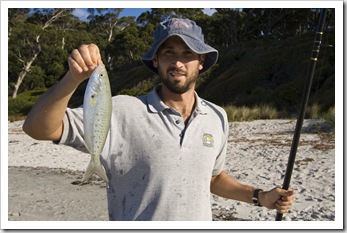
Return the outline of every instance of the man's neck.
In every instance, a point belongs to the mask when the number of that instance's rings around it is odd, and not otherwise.
[[[186,92],[182,94],[177,94],[173,93],[169,90],[168,90],[163,84],[159,90],[158,89],[158,94],[161,99],[163,103],[169,107],[176,109],[182,116],[184,120],[184,121],[188,120],[195,107],[195,93],[193,88]]]

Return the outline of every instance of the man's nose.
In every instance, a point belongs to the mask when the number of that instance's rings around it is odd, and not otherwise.
[[[183,63],[181,59],[178,57],[174,58],[172,61],[172,65],[177,68],[182,68],[183,67]]]

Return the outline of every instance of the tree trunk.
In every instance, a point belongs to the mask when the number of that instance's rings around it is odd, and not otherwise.
[[[16,84],[14,86],[14,90],[12,96],[14,98],[16,98],[18,93],[19,88],[23,81],[23,80],[29,71],[32,64],[34,62],[38,55],[41,51],[41,47],[39,39],[40,39],[41,34],[40,34],[36,36],[37,49],[34,49],[33,55],[27,62],[23,61],[23,66],[24,64],[23,70],[19,73]],[[66,10],[67,9],[58,9],[58,10],[54,12],[50,19],[48,19],[42,27],[42,30],[44,30],[52,24],[57,20],[62,17],[63,17]]]
[[[40,50],[36,52],[35,53],[31,59],[27,62],[23,68],[23,70],[19,73],[16,84],[14,86],[14,90],[12,96],[12,98],[16,98],[17,96],[18,90],[20,86],[23,81],[24,78],[29,71],[32,64],[36,58],[37,56],[40,52]]]
[[[12,31],[12,27],[9,27],[8,40],[9,42],[11,35]]]
[[[61,46],[62,50],[64,50],[65,44],[65,37],[63,37],[62,40],[62,48]]]

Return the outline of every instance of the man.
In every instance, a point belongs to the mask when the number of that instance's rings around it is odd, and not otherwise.
[[[116,96],[112,98],[113,108],[110,131],[103,151],[101,160],[109,180],[109,185],[107,189],[109,216],[109,220],[211,220],[210,192],[223,197],[263,206],[285,213],[289,210],[294,198],[294,192],[277,188],[267,191],[239,183],[224,172],[223,167],[227,146],[229,128],[226,114],[223,109],[199,97],[194,90],[198,76],[216,63],[218,55],[217,50],[205,44],[201,28],[188,19],[173,19],[159,24],[155,32],[155,39],[151,49],[143,57],[143,63],[160,77],[161,85],[156,86],[152,92],[146,95],[137,97],[125,96]],[[93,44],[81,46],[73,51],[68,59],[69,70],[63,79],[43,96],[33,108],[27,118],[23,127],[24,131],[35,139],[48,140],[69,145],[78,148],[83,146],[83,108],[67,109],[68,101],[75,89],[83,80],[87,79],[98,64],[102,64],[98,47]]]

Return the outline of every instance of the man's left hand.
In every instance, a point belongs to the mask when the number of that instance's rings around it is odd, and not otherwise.
[[[264,191],[259,193],[259,200],[261,205],[266,207],[270,209],[275,209],[280,213],[287,213],[291,207],[294,200],[294,191],[292,190],[285,190],[281,188],[277,187],[269,191]]]

